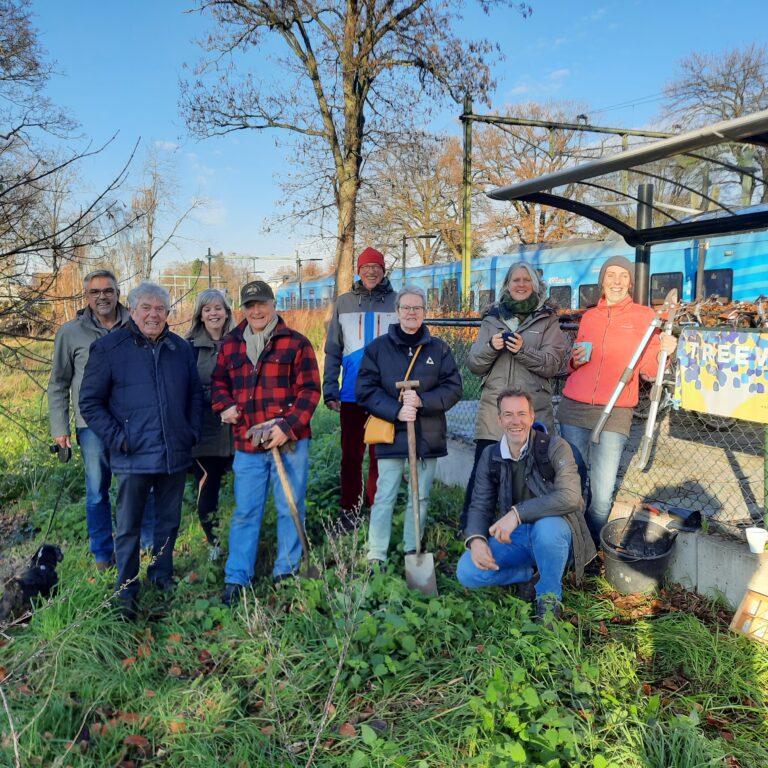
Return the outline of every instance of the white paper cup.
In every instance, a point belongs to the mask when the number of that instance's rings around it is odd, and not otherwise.
[[[758,527],[750,527],[745,530],[748,545],[751,552],[759,555],[765,551],[765,546],[768,541],[768,530]]]

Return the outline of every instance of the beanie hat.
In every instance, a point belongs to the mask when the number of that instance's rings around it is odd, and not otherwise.
[[[635,274],[635,265],[626,258],[620,255],[616,255],[609,258],[601,267],[598,280],[598,285],[601,292],[602,290],[605,273],[609,267],[614,266],[620,267],[628,272],[630,276],[630,292],[634,286]]]
[[[368,247],[362,251],[358,257],[357,268],[358,274],[362,266],[369,264],[378,264],[383,269],[385,269],[384,257],[382,253],[372,247]]]

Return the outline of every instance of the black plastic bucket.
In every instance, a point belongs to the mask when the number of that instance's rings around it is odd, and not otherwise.
[[[618,591],[625,594],[654,591],[658,588],[667,566],[677,533],[653,522],[628,518],[618,518],[606,524],[599,533],[604,557],[606,577],[610,584]]]

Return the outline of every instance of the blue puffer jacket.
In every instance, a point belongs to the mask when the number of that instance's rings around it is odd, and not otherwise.
[[[89,426],[109,449],[111,471],[116,474],[140,474],[173,473],[185,470],[191,462],[191,449],[200,437],[203,407],[203,393],[193,353],[188,343],[166,329],[153,346],[141,333],[131,320],[126,326],[98,340],[92,345],[80,392],[80,409]]]
[[[418,381],[420,386],[416,391],[424,404],[417,411],[416,432],[417,456],[422,459],[447,456],[447,425],[445,413],[462,398],[462,383],[458,369],[450,349],[444,341],[430,335],[425,325],[421,327],[412,341],[404,341],[398,333],[399,326],[391,323],[387,334],[376,339],[367,346],[361,363],[356,385],[357,402],[372,414],[395,424],[395,441],[393,445],[382,444],[376,445],[376,458],[408,457],[407,424],[396,419],[401,406],[396,382],[403,380],[416,348],[420,343],[422,347],[409,378]]]

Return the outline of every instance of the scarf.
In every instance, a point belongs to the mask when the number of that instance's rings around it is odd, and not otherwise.
[[[500,317],[510,331],[515,332],[524,318],[538,308],[540,301],[539,296],[533,292],[527,299],[519,301],[513,300],[508,293],[504,293],[499,302],[499,311]]]
[[[255,367],[258,359],[277,324],[277,314],[261,332],[253,332],[247,323],[243,333],[243,337],[246,344],[246,353],[248,358]]]

